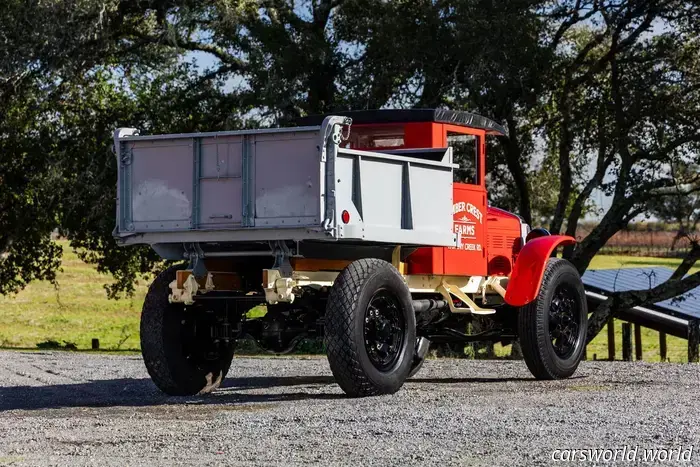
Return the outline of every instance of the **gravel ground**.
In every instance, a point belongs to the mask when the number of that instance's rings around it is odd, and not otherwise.
[[[673,364],[584,362],[575,377],[566,381],[534,382],[522,361],[432,360],[396,395],[362,399],[346,399],[333,381],[325,358],[236,358],[225,387],[209,397],[177,398],[163,396],[150,382],[140,357],[71,353],[27,352],[0,352],[0,465],[288,465],[549,465],[555,448],[693,447],[693,464],[700,465],[700,387],[700,366]]]

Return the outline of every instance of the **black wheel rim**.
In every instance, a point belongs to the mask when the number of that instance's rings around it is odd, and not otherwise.
[[[371,362],[379,371],[387,371],[395,365],[399,358],[404,342],[404,335],[405,321],[397,298],[387,290],[379,290],[372,297],[365,311],[364,322],[364,337],[366,351]]]
[[[581,325],[580,310],[580,306],[575,289],[568,285],[562,284],[556,289],[549,308],[549,333],[553,348],[557,356],[563,359],[567,359],[575,352],[580,340],[579,332]]]

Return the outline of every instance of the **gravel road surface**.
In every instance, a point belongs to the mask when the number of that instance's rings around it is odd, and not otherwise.
[[[362,399],[346,399],[334,383],[325,358],[236,358],[225,387],[208,397],[177,398],[164,396],[151,384],[140,357],[59,352],[0,352],[0,465],[353,465],[550,465],[554,449],[574,448],[693,447],[692,464],[700,466],[700,365],[584,362],[575,377],[566,381],[538,382],[533,380],[522,361],[492,361],[432,360],[396,395]]]

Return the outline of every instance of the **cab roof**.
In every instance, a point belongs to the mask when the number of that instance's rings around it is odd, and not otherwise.
[[[323,115],[315,115],[299,118],[297,124],[303,126],[320,125],[327,115],[349,116],[355,124],[392,123],[427,122],[443,123],[486,130],[487,135],[508,136],[507,130],[501,125],[483,116],[465,111],[456,111],[444,109],[383,109],[379,110],[339,111]]]

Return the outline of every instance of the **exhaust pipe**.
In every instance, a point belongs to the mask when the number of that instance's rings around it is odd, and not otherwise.
[[[414,311],[417,313],[419,313],[436,310],[448,307],[448,304],[446,300],[424,299],[418,300],[412,300]]]

